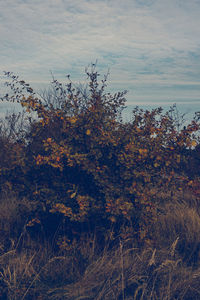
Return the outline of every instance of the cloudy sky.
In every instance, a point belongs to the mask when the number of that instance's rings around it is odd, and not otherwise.
[[[109,86],[111,91],[128,90],[127,99],[129,105],[167,106],[176,102],[183,112],[200,111],[200,0],[76,0],[0,0],[0,73],[5,70],[14,72],[37,88],[44,88],[51,80],[51,71],[58,80],[65,80],[65,75],[70,74],[73,81],[84,81],[84,69],[89,63],[98,61],[98,70],[102,75],[110,68]],[[3,79],[1,75],[1,83]]]

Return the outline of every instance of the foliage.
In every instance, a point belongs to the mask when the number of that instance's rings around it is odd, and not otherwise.
[[[139,240],[147,236],[149,225],[156,220],[157,212],[157,190],[183,190],[198,191],[198,179],[188,177],[182,166],[186,164],[187,152],[199,146],[199,120],[195,119],[184,128],[174,116],[176,115],[175,107],[164,113],[161,107],[150,111],[141,109],[137,107],[133,110],[132,120],[127,123],[123,122],[121,114],[125,105],[125,92],[119,92],[112,95],[105,91],[107,84],[107,75],[101,82],[93,64],[90,70],[86,70],[88,81],[87,93],[72,83],[69,76],[69,83],[63,85],[54,79],[52,83],[58,104],[46,102],[34,92],[30,86],[8,71],[6,74],[10,80],[7,84],[14,93],[10,97],[7,93],[3,100],[19,102],[26,112],[36,115],[35,121],[30,121],[29,126],[23,141],[16,138],[10,145],[4,142],[4,146],[9,145],[10,153],[8,166],[1,165],[1,188],[7,183],[21,195],[27,195],[42,204],[45,211],[62,215],[68,222],[81,223],[87,223],[91,226],[103,228],[108,223],[119,229],[122,224],[129,225],[133,228],[133,233]]]

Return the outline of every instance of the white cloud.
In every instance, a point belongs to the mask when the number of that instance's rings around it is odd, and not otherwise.
[[[65,74],[72,73],[72,78],[81,80],[84,68],[87,64],[98,59],[100,71],[106,71],[109,66],[111,70],[111,83],[120,89],[128,89],[132,92],[128,99],[135,96],[131,89],[136,88],[138,95],[143,92],[145,98],[149,93],[149,85],[153,85],[151,97],[158,94],[162,99],[163,86],[172,86],[171,90],[167,89],[168,93],[176,98],[181,97],[185,94],[194,98],[198,97],[200,72],[200,18],[200,2],[196,0],[123,0],[76,0],[72,1],[66,0],[8,0],[0,2],[0,37],[1,41],[0,58],[0,70],[7,70],[15,72],[28,81],[43,83],[51,79],[50,70],[54,72],[56,77],[63,78]],[[184,86],[195,84],[193,90],[174,89],[172,85],[180,83]],[[136,87],[141,88],[139,93]]]

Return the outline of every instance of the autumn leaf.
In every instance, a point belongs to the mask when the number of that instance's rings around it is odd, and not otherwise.
[[[72,117],[70,120],[71,124],[75,124],[77,122],[77,118],[76,117]]]
[[[196,147],[197,146],[197,142],[194,140],[191,141],[191,146],[194,147]]]
[[[91,130],[89,129],[86,130],[86,135],[90,135],[91,134]]]
[[[75,192],[71,194],[70,197],[70,198],[74,198],[76,196],[76,192]]]

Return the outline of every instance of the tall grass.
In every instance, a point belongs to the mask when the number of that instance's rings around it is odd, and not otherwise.
[[[142,300],[200,299],[200,220],[198,200],[185,195],[178,194],[172,199],[165,199],[160,207],[160,213],[157,220],[151,227],[152,239],[139,248],[132,236],[116,237],[111,247],[111,232],[107,232],[107,241],[103,247],[99,244],[97,236],[93,234],[82,235],[80,239],[69,241],[64,235],[54,241],[58,247],[53,247],[52,241],[48,240],[41,242],[31,236],[27,228],[28,216],[32,210],[31,205],[27,203],[25,198],[22,202],[15,198],[8,197],[1,200],[0,205],[1,244],[0,249],[0,299],[18,300],[37,299],[68,299],[72,300],[85,299],[95,299]]]

